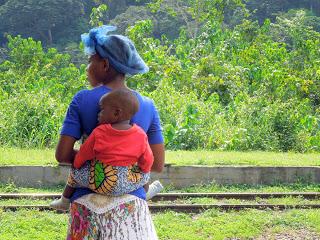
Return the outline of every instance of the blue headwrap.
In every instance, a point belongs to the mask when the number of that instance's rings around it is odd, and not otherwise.
[[[118,72],[126,74],[133,75],[141,73],[145,73],[149,71],[148,67],[138,53],[134,45],[130,39],[124,36],[120,35],[108,35],[108,32],[115,31],[117,27],[111,26],[102,26],[91,29],[88,34],[82,34],[81,38],[85,48],[85,53],[89,55],[99,54],[102,58],[107,59],[109,62]]]

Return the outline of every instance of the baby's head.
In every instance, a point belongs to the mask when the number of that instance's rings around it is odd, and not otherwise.
[[[112,124],[123,121],[130,120],[133,116],[139,109],[139,102],[133,91],[123,88],[121,89],[114,90],[102,96],[99,103],[101,110],[98,117],[99,124],[106,123]]]

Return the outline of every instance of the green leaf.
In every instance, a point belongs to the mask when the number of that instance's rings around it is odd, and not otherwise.
[[[104,169],[102,163],[98,162],[96,162],[95,167],[95,183],[96,187],[99,187],[103,182],[105,178]]]

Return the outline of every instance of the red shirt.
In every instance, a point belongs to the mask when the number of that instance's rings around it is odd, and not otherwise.
[[[88,160],[96,159],[106,164],[113,166],[129,166],[137,163],[141,170],[145,173],[150,172],[154,160],[152,152],[148,142],[147,136],[141,128],[135,124],[129,130],[119,130],[115,129],[109,124],[102,124],[95,128],[86,141],[81,146],[79,151],[76,155],[74,162],[74,167],[79,168]]]

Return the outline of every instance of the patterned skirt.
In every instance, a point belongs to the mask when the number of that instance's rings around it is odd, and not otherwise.
[[[148,207],[147,202],[141,199],[131,195],[127,195],[120,197],[110,197],[97,194],[90,194],[83,197],[71,204],[67,240],[158,240],[157,236]]]

